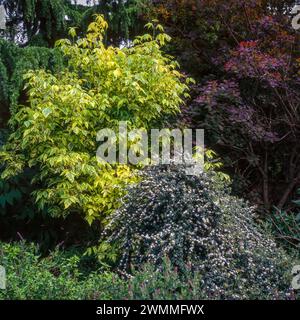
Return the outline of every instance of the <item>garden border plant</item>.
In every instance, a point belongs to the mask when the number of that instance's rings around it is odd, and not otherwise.
[[[28,167],[36,169],[31,183],[36,187],[33,196],[40,210],[47,210],[53,217],[64,216],[73,213],[80,213],[90,224],[96,219],[104,223],[106,219],[119,205],[119,198],[123,195],[126,185],[135,181],[135,170],[139,168],[120,164],[99,164],[96,158],[96,135],[99,130],[105,128],[116,129],[120,121],[126,121],[129,130],[143,128],[147,130],[153,125],[158,126],[166,116],[177,113],[188,90],[187,79],[177,70],[178,64],[168,56],[163,54],[162,48],[171,38],[163,33],[162,26],[150,23],[146,26],[153,31],[153,35],[147,34],[136,38],[130,48],[105,47],[103,40],[108,26],[102,15],[97,15],[93,23],[89,25],[87,35],[76,40],[76,29],[70,29],[71,40],[58,40],[57,45],[62,51],[69,66],[60,72],[53,74],[43,70],[29,72],[26,76],[27,83],[26,87],[29,97],[29,105],[19,107],[18,112],[14,113],[9,123],[12,131],[5,145],[1,148],[0,157],[5,166],[1,179],[8,179],[15,176]]]
[[[118,246],[120,254],[119,267],[122,271],[130,272],[131,268],[147,263],[152,263],[159,270],[163,257],[168,256],[173,266],[183,271],[187,263],[191,264],[192,268],[201,274],[201,290],[204,295],[213,299],[284,299],[291,293],[290,287],[292,264],[292,259],[281,249],[277,245],[270,234],[255,223],[254,218],[255,210],[245,202],[230,195],[230,191],[213,171],[204,172],[198,176],[186,176],[184,166],[167,165],[150,167],[143,173],[143,180],[137,185],[129,187],[128,194],[124,197],[123,204],[112,216],[111,221],[106,228],[104,235],[107,245]]]

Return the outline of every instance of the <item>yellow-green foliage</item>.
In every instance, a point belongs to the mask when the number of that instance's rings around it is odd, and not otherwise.
[[[119,121],[127,121],[128,129],[141,128],[149,129],[153,124],[157,125],[165,115],[177,113],[188,88],[177,69],[177,63],[162,54],[161,47],[171,39],[162,32],[161,26],[153,26],[153,35],[147,34],[136,39],[130,48],[105,47],[103,39],[108,25],[102,16],[96,16],[95,20],[89,27],[85,38],[76,39],[76,29],[70,29],[70,35],[74,40],[60,40],[57,44],[63,52],[68,62],[68,68],[54,75],[42,70],[30,72],[26,75],[29,98],[29,105],[20,107],[19,112],[13,116],[10,122],[13,131],[7,143],[1,151],[1,158],[6,168],[1,178],[9,178],[21,172],[27,167],[35,168],[36,172],[33,183],[39,186],[34,193],[35,200],[40,208],[47,208],[52,215],[59,216],[75,212],[83,213],[88,222],[92,223],[95,219],[103,220],[119,205],[118,201],[123,194],[125,185],[135,180],[134,173],[135,168],[125,165],[98,164],[96,157],[97,146],[96,133],[103,128],[117,129]]]

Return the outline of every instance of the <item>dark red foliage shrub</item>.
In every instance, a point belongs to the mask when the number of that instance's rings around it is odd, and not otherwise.
[[[194,99],[182,117],[189,126],[206,129],[206,143],[220,153],[234,179],[235,190],[268,208],[274,204],[280,207],[284,206],[300,182],[300,142],[299,49],[300,39],[299,34],[292,28],[290,12],[296,1],[259,0],[243,1],[225,0],[172,0],[168,1],[154,1],[154,15],[167,24],[168,32],[174,37],[175,45],[169,51],[178,57],[183,67],[197,79],[200,84],[194,87]]]

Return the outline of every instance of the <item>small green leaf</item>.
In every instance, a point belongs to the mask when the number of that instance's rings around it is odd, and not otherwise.
[[[42,112],[46,119],[52,112],[52,109],[48,107],[44,109],[43,110]]]

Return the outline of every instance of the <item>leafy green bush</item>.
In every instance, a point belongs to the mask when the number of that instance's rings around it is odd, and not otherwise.
[[[0,299],[104,299],[110,299],[126,294],[120,290],[125,287],[121,279],[108,272],[104,273],[89,273],[81,271],[79,254],[71,253],[62,253],[58,251],[53,252],[48,258],[40,258],[37,247],[33,245],[23,243],[17,244],[6,244],[0,243],[0,264],[6,268],[7,278],[7,290],[0,290]]]
[[[148,34],[136,39],[132,47],[126,48],[105,47],[103,40],[108,25],[101,15],[89,26],[86,38],[75,39],[75,28],[69,32],[75,41],[60,40],[58,44],[68,61],[68,68],[54,75],[42,70],[27,74],[30,106],[21,107],[19,112],[12,117],[10,124],[15,129],[4,146],[0,156],[6,167],[2,175],[3,179],[15,176],[28,167],[37,169],[32,181],[38,185],[34,195],[40,209],[47,208],[51,216],[65,216],[73,212],[82,214],[90,224],[96,219],[104,220],[119,204],[119,199],[124,193],[124,187],[135,180],[133,168],[120,164],[100,164],[96,157],[97,146],[96,137],[99,130],[109,128],[118,132],[120,121],[127,121],[129,131],[135,128],[149,129],[153,123],[158,124],[164,116],[176,113],[188,88],[186,84],[181,81],[183,76],[177,71],[177,63],[163,55],[161,48],[170,38],[161,32],[155,38]],[[155,31],[161,30],[161,26],[157,26]]]
[[[283,297],[289,289],[289,282],[286,277],[292,267],[289,259],[275,243],[269,235],[264,233],[253,221],[253,209],[244,202],[229,195],[226,188],[222,190],[216,185],[215,176],[211,173],[204,173],[199,176],[186,176],[184,167],[179,166],[160,166],[147,168],[144,179],[139,185],[130,187],[128,195],[124,198],[124,204],[112,217],[111,223],[106,227],[107,242],[111,244],[118,244],[121,252],[120,269],[129,270],[131,265],[137,266],[146,262],[153,263],[159,270],[163,256],[168,255],[172,264],[182,269],[185,264],[191,263],[195,271],[200,272],[202,279],[202,289],[204,294],[211,298],[266,298]]]
[[[200,299],[199,292],[199,277],[192,275],[188,268],[184,276],[180,276],[178,272],[174,270],[168,260],[164,260],[162,272],[158,272],[150,265],[141,266],[139,271],[135,271],[133,275],[127,280],[123,279],[117,274],[110,272],[97,272],[88,270],[88,262],[84,263],[75,252],[64,252],[55,251],[49,257],[41,258],[36,246],[24,243],[6,244],[0,243],[0,264],[6,268],[7,274],[7,290],[0,290],[0,299],[14,299],[19,300],[27,299],[50,300],[63,299],[132,299],[136,300],[143,299],[170,299],[174,300],[181,299]]]

